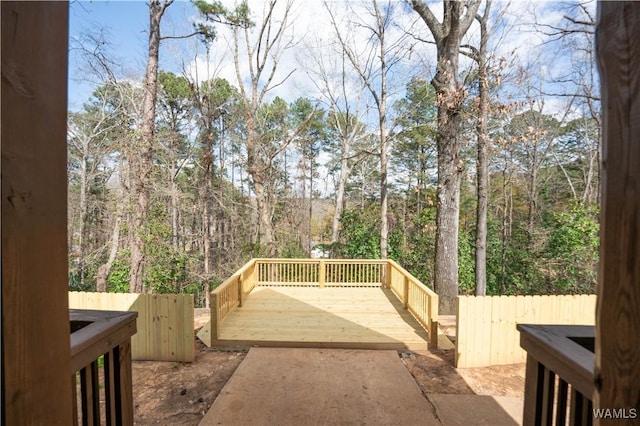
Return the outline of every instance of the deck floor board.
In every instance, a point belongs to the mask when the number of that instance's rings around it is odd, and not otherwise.
[[[214,346],[244,345],[292,347],[323,347],[365,349],[402,349],[423,350],[428,348],[428,337],[425,331],[389,289],[377,288],[260,287],[256,287],[244,301],[242,307],[234,310],[222,324],[218,340],[212,342]]]

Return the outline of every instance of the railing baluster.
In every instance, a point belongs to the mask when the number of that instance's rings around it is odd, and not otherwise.
[[[560,378],[558,386],[558,392],[556,410],[556,416],[555,425],[565,425],[566,421],[567,408],[568,392],[568,383]]]
[[[327,266],[324,260],[320,260],[318,266],[318,283],[320,288],[324,288],[325,287],[326,273],[325,271]]]
[[[106,409],[105,407],[107,425],[116,425],[117,413],[116,382],[115,369],[115,364],[116,360],[112,349],[104,355],[104,365],[105,399]]]
[[[82,413],[83,425],[87,426],[98,425],[100,424],[99,389],[97,361],[93,361],[90,365],[80,370],[81,388]]]
[[[78,425],[78,405],[77,398],[78,400],[77,389],[77,379],[78,373],[73,373],[72,376],[72,390],[73,412],[73,425],[76,426]]]
[[[542,413],[541,415],[542,425],[553,425],[553,413],[555,393],[555,374],[550,370],[544,367],[544,374],[542,386]]]

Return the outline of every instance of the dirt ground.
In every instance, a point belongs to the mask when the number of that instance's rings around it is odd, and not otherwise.
[[[246,355],[246,349],[226,350],[208,349],[197,340],[196,345],[196,360],[192,363],[184,363],[137,361],[133,362],[134,410],[135,425],[197,425],[211,405],[220,391]],[[524,364],[484,368],[454,369],[453,364],[454,352],[450,351],[440,351],[418,353],[407,351],[398,352],[400,357],[424,393],[469,394],[522,397],[524,388]]]
[[[134,361],[132,369],[133,379],[134,421],[135,425],[197,425],[209,408],[225,384],[245,357],[247,350],[233,350],[225,351],[206,348],[200,341],[196,340],[196,361],[192,363],[146,361]]]

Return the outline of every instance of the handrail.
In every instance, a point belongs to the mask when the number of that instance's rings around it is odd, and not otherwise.
[[[80,419],[82,424],[103,424],[100,410],[100,399],[101,388],[104,389],[105,412],[104,417],[107,425],[133,425],[132,377],[131,366],[131,338],[136,332],[136,324],[137,312],[122,312],[83,310],[70,310],[70,320],[71,368],[74,409],[74,424],[78,424]],[[78,375],[80,379],[80,400],[78,405],[77,384]],[[99,371],[102,360],[103,386],[101,386]]]
[[[428,333],[431,347],[437,347],[438,295],[423,284],[393,260],[359,259],[282,259],[256,258],[251,260],[214,290],[211,294],[212,313],[211,318],[211,338],[217,341],[221,324],[235,308],[242,307],[243,299],[257,286],[266,286],[345,287],[383,287],[391,290]]]
[[[404,305],[421,324],[428,333],[431,348],[437,347],[437,341],[438,307],[439,302],[438,295],[393,260],[387,260],[389,269],[388,276],[388,286]]]
[[[592,401],[595,390],[594,375],[595,356],[593,350],[595,327],[575,325],[538,325],[518,324],[517,328],[520,332],[520,344],[527,352],[523,425],[550,424],[565,425],[568,418],[570,425],[593,424]]]
[[[212,323],[211,331],[213,340],[218,338],[220,325],[235,308],[242,306],[242,302],[245,296],[249,294],[256,285],[255,272],[256,259],[252,259],[211,292],[211,296],[210,300],[212,312],[211,319]]]

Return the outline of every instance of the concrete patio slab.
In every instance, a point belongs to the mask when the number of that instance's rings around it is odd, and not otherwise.
[[[199,425],[281,425],[422,425],[426,426],[441,424],[434,416],[433,408],[425,398],[414,380],[402,363],[396,351],[385,350],[381,351],[329,349],[252,348]]]
[[[428,398],[435,408],[438,418],[444,425],[451,426],[485,425],[490,426],[516,426],[521,424],[523,405],[522,399],[516,398],[478,395],[458,394],[429,394]]]

